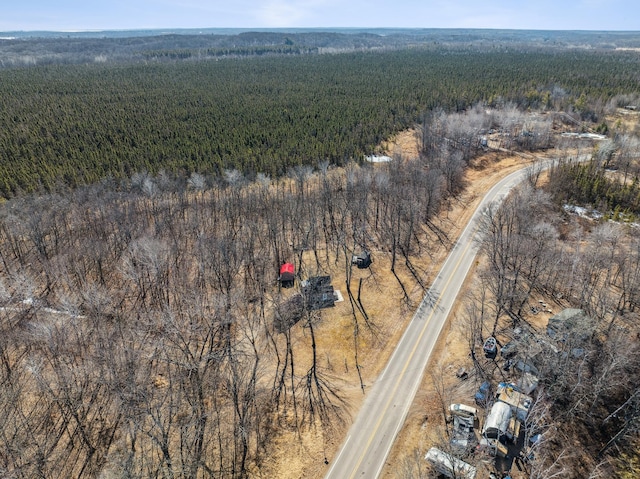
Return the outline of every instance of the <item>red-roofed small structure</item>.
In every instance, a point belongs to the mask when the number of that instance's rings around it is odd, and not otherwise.
[[[291,287],[294,285],[295,275],[295,269],[293,264],[289,263],[282,263],[278,280],[282,287]]]

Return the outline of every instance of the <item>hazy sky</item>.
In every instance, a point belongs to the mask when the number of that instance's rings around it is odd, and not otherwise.
[[[470,28],[605,30],[640,30],[640,0],[378,0],[0,0],[0,31],[23,30],[91,30],[124,29],[231,27],[245,28],[294,27],[375,27]]]

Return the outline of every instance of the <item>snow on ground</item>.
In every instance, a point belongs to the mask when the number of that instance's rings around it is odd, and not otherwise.
[[[602,213],[594,209],[568,204],[563,205],[564,212],[565,211],[570,214],[574,214],[582,218],[590,220],[601,220],[604,216]],[[640,228],[640,223],[623,221],[621,222],[633,228]],[[615,221],[610,219],[607,221]],[[620,221],[616,221],[614,222],[620,223]]]
[[[370,156],[365,156],[365,161],[373,163],[382,163],[394,161],[391,157],[387,156],[382,156],[372,155]]]

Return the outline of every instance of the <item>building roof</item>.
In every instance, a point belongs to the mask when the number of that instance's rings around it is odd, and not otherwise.
[[[303,283],[302,290],[306,301],[307,309],[312,310],[316,310],[334,306],[336,299],[330,276],[319,276],[317,277],[312,277]]]
[[[295,269],[293,264],[289,263],[283,263],[280,268],[280,272],[278,280],[283,286],[288,287],[292,287],[295,280]]]
[[[295,274],[293,273],[295,272],[294,265],[290,263],[289,263],[283,263],[281,266],[280,270],[280,274],[287,273]]]
[[[370,252],[365,250],[359,254],[352,256],[352,264],[356,264],[358,268],[362,269],[366,268],[370,266],[372,262],[372,260]]]
[[[498,401],[507,404],[521,421],[525,420],[529,412],[533,399],[522,392],[513,384],[500,383],[497,390],[497,397]]]

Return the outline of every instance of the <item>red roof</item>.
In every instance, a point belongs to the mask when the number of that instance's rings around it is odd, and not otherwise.
[[[294,273],[294,265],[290,263],[283,263],[280,269],[280,274],[290,273],[292,276]]]

